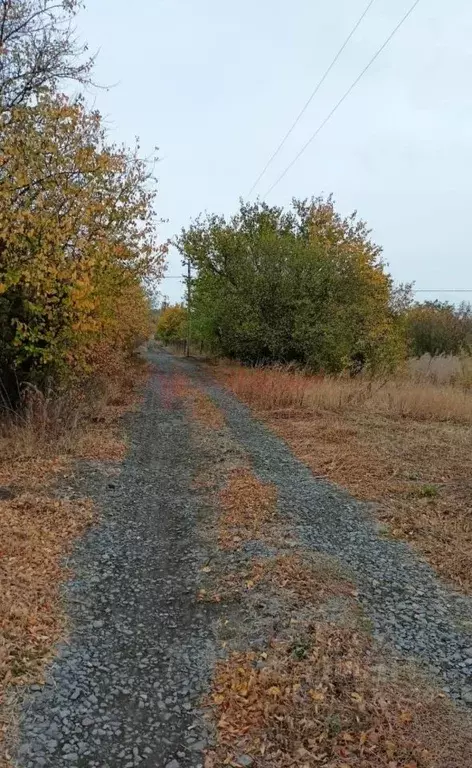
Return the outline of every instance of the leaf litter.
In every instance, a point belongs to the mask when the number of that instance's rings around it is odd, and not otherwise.
[[[232,625],[223,646],[223,656],[216,664],[210,692],[205,702],[215,733],[214,743],[206,753],[205,768],[248,766],[255,768],[467,768],[472,764],[472,724],[469,715],[459,710],[411,664],[401,666],[384,657],[368,632],[354,585],[333,559],[321,557],[302,548],[278,513],[276,488],[260,481],[247,465],[227,471],[221,467],[225,485],[217,494],[215,482],[201,482],[199,490],[208,494],[216,509],[215,560],[203,566],[200,599],[220,603],[222,609],[237,601],[245,613],[245,620],[232,621],[230,611],[223,625]],[[268,633],[253,644],[241,624],[252,624],[256,634],[264,631],[264,622],[259,619],[265,599],[277,613]],[[257,541],[272,546],[274,553],[261,558],[244,556],[244,547]],[[349,621],[331,621],[329,610],[330,601],[341,598]],[[216,452],[219,437],[211,450]]]
[[[363,633],[318,622],[290,641],[274,641],[261,652],[233,653],[217,664],[210,701],[217,724],[218,742],[216,749],[209,754],[206,766],[237,765],[238,755],[248,754],[257,768],[322,767],[328,768],[454,768],[471,764],[472,752],[470,724],[465,722],[460,726],[460,717],[445,700],[421,682],[417,687],[408,681],[381,675],[372,641]]]
[[[222,511],[219,521],[219,544],[224,549],[231,549],[238,548],[241,542],[259,538],[268,543],[276,537],[275,528],[277,524],[276,515],[276,504],[277,494],[274,486],[261,482],[250,469],[242,467],[233,470],[230,474],[226,487],[222,489],[219,495],[219,501]]]
[[[139,402],[139,389],[147,373],[140,370],[133,374],[133,381],[126,391],[122,387],[115,401],[104,404],[100,416],[86,424],[86,428],[71,439],[69,454],[56,453],[54,445],[45,446],[44,455],[16,453],[9,437],[0,439],[0,448],[5,448],[0,464],[0,634],[0,767],[9,766],[7,746],[14,738],[16,692],[24,685],[44,685],[44,671],[58,641],[67,635],[67,621],[61,599],[61,584],[71,575],[63,560],[71,551],[75,542],[93,522],[96,516],[91,500],[84,498],[58,498],[55,489],[58,479],[68,477],[74,459],[101,461],[106,474],[117,473],[116,462],[123,458],[127,447],[117,423],[119,419]]]

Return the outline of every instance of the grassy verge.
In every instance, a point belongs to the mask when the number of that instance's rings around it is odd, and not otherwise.
[[[408,378],[378,381],[310,377],[275,369],[249,369],[238,366],[216,367],[217,376],[269,423],[316,475],[327,478],[343,486],[359,499],[372,503],[378,517],[387,524],[390,535],[407,539],[433,564],[442,575],[464,589],[472,591],[472,518],[469,514],[472,485],[472,392],[463,386]]]
[[[69,576],[62,559],[71,551],[74,542],[94,520],[94,512],[91,500],[58,498],[53,490],[58,480],[71,472],[74,459],[87,459],[107,462],[110,466],[123,457],[126,447],[118,425],[118,418],[135,404],[138,385],[145,375],[143,369],[136,369],[120,381],[116,380],[96,388],[93,408],[90,399],[79,393],[54,399],[33,391],[21,413],[6,416],[0,426],[0,595],[0,624],[2,628],[0,639],[0,766],[8,765],[7,745],[14,721],[15,701],[22,685],[42,684],[45,666],[53,653],[55,643],[68,632],[60,596],[60,585]]]

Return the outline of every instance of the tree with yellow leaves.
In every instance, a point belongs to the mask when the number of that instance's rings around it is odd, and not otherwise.
[[[187,337],[187,311],[181,303],[176,305],[165,307],[160,314],[157,324],[156,337],[161,340],[164,344],[177,344],[185,341]]]
[[[31,380],[40,381],[52,376],[56,380],[84,374],[97,365],[97,350],[107,345],[124,353],[150,331],[148,302],[142,281],[160,277],[164,254],[155,241],[154,189],[146,164],[139,159],[137,147],[133,152],[107,143],[98,112],[88,112],[80,101],[71,101],[60,95],[43,94],[35,104],[17,107],[2,115],[0,129],[0,360],[4,382]]]

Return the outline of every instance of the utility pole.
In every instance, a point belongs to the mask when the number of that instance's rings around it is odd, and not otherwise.
[[[191,333],[191,267],[190,258],[187,261],[187,270],[188,268],[187,277],[187,339],[186,356],[189,357],[190,355]]]

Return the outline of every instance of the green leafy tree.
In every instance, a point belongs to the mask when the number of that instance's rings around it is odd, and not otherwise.
[[[183,255],[191,260],[199,272],[193,284],[192,323],[197,339],[225,355],[253,363],[280,361],[303,363],[315,370],[340,371],[354,364],[376,366],[393,362],[403,353],[401,338],[392,306],[392,282],[383,265],[380,248],[371,242],[366,225],[354,215],[344,219],[336,213],[332,199],[317,198],[309,201],[295,201],[289,211],[262,203],[242,204],[237,215],[228,220],[214,215],[199,219],[180,235],[178,244]]]

